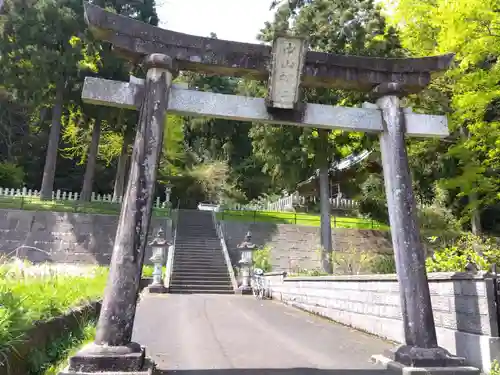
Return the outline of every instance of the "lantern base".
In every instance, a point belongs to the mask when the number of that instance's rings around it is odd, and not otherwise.
[[[156,294],[163,294],[168,293],[168,290],[164,285],[160,284],[158,285],[149,285],[147,289],[149,293]]]
[[[247,286],[241,285],[238,289],[239,294],[245,295],[249,295],[252,294],[252,288],[249,286]]]

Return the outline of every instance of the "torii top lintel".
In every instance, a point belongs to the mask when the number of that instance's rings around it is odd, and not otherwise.
[[[266,45],[235,42],[196,36],[163,29],[107,11],[97,6],[84,2],[86,21],[94,35],[99,39],[109,42],[123,55],[132,61],[139,62],[144,56],[154,53],[162,53],[176,59],[179,69],[217,75],[243,77],[264,81],[268,79],[272,51],[271,47]],[[420,91],[430,83],[431,73],[448,69],[453,59],[454,54],[417,58],[381,58],[341,55],[311,51],[307,51],[301,82],[301,86],[336,88],[368,92],[380,84],[393,82],[399,83],[406,93],[414,93]]]

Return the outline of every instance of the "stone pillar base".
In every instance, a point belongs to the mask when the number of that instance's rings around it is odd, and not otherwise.
[[[160,284],[158,285],[149,285],[147,288],[148,292],[150,293],[157,294],[161,294],[168,293],[168,290],[164,285]]]
[[[384,356],[395,362],[412,367],[444,367],[465,366],[466,361],[465,358],[453,355],[445,349],[440,347],[432,348],[422,348],[406,345],[402,345],[384,352]]]
[[[107,375],[152,375],[155,368],[154,362],[145,356],[145,349],[135,342],[125,346],[114,347],[97,345],[93,342],[83,348],[75,355],[69,359],[69,366],[58,375],[88,375],[92,374]]]
[[[375,355],[371,357],[372,361],[381,365],[392,372],[404,375],[455,375],[455,374],[480,375],[479,369],[465,365],[465,358],[454,356],[446,350],[440,347],[427,349],[403,345],[380,355]]]
[[[240,286],[238,289],[238,293],[244,295],[248,295],[252,294],[252,288],[248,286]]]

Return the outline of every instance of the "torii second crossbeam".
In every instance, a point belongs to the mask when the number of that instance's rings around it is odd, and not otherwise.
[[[264,99],[251,97],[204,92],[185,89],[180,86],[173,85],[170,91],[168,105],[168,112],[183,115],[202,116],[234,120],[299,126],[365,132],[381,132],[383,128],[382,116],[379,109],[355,108],[306,103],[303,111],[284,111],[268,112]],[[138,110],[144,95],[144,88],[142,84],[109,80],[91,77],[86,77],[82,94],[84,102],[91,104]],[[445,137],[449,135],[446,116],[431,115],[411,113],[405,113],[406,127],[406,135],[413,137]]]

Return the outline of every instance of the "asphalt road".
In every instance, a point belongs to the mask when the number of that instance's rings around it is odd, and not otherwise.
[[[145,295],[140,298],[134,330],[134,341],[146,346],[148,353],[164,373],[183,375],[234,375],[238,374],[289,375],[377,375],[388,373],[370,362],[370,356],[391,348],[393,344],[369,335],[269,300],[259,301],[251,296],[221,295]]]

